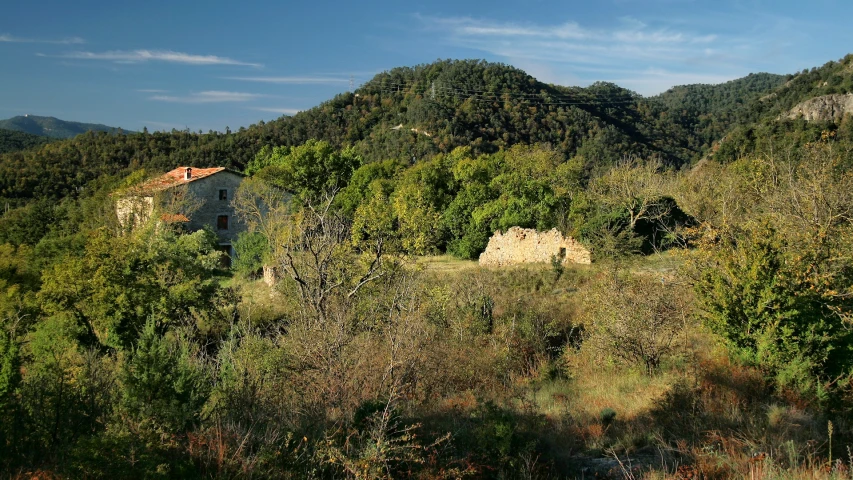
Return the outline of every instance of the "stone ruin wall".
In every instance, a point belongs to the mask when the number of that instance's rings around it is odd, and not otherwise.
[[[270,266],[265,265],[262,269],[263,275],[263,280],[265,284],[271,288],[274,288],[281,278],[280,273],[277,268]]]
[[[571,237],[565,237],[556,228],[546,232],[539,232],[533,229],[525,229],[518,227],[512,227],[504,233],[497,231],[490,239],[486,249],[478,259],[481,266],[501,266],[528,263],[550,263],[552,258],[560,255],[561,249],[565,249],[562,264],[591,264],[591,254],[589,250]]]

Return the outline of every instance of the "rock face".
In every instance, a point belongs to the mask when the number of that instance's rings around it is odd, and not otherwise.
[[[793,119],[801,117],[808,121],[833,121],[837,122],[841,120],[845,113],[853,113],[853,94],[839,94],[827,95],[813,98],[796,105],[786,116],[786,118]]]
[[[550,263],[553,256],[562,259],[562,263],[591,264],[591,252],[571,237],[564,237],[556,228],[546,232],[539,232],[533,229],[525,229],[518,227],[512,227],[503,234],[498,230],[490,239],[487,248],[481,255],[478,263],[483,266],[501,266],[528,263]]]

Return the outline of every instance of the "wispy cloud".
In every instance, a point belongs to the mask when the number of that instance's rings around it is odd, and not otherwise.
[[[138,89],[135,91],[145,93],[165,93],[169,92],[167,90],[155,89]]]
[[[343,84],[349,82],[349,78],[323,77],[301,76],[255,76],[253,77],[223,77],[224,79],[233,80],[264,83],[283,84]]]
[[[294,115],[303,110],[299,109],[280,107],[253,107],[250,109],[265,112],[276,113],[286,115]]]
[[[592,32],[586,30],[573,21],[554,26],[542,26],[530,24],[502,23],[479,20],[468,17],[433,17],[417,16],[430,26],[452,30],[456,34],[466,36],[509,37],[550,37],[564,39],[586,39],[590,37]]]
[[[99,52],[80,51],[63,54],[59,56],[61,58],[83,60],[109,61],[119,63],[164,62],[191,65],[229,65],[259,67],[263,64],[240,61],[226,57],[211,55],[199,55],[167,50],[134,50],[130,51],[114,50],[113,51]]]
[[[28,43],[51,44],[60,44],[65,45],[78,44],[82,44],[86,43],[85,40],[79,37],[70,37],[59,39],[49,39],[37,38],[19,37],[8,34],[0,34],[0,42],[17,43]]]
[[[195,103],[193,104],[208,103],[244,102],[254,100],[262,97],[265,95],[251,93],[239,92],[217,91],[204,91],[182,96],[160,95],[151,96],[149,100],[178,103]]]
[[[543,80],[558,83],[563,79],[577,81],[584,71],[615,69],[615,74],[626,80],[622,85],[646,94],[654,93],[673,85],[676,78],[711,79],[725,81],[746,73],[740,69],[740,62],[733,52],[742,52],[750,48],[747,38],[722,37],[714,33],[692,31],[686,26],[668,22],[651,26],[642,21],[628,17],[615,19],[610,27],[588,27],[572,21],[550,24],[505,22],[469,17],[439,17],[418,15],[418,19],[425,31],[434,33],[451,45],[485,52],[520,66],[535,65],[539,70],[548,72],[548,78]]]
[[[467,17],[451,18],[419,17],[427,28],[445,32],[450,42],[458,45],[482,50],[503,56],[555,61],[575,62],[591,64],[610,64],[615,58],[632,59],[643,58],[647,59],[678,60],[681,56],[695,55],[698,45],[709,45],[717,39],[716,35],[701,35],[664,28],[653,29],[644,23],[631,19],[621,19],[615,27],[608,29],[590,29],[571,22],[554,26],[529,24],[501,23]]]

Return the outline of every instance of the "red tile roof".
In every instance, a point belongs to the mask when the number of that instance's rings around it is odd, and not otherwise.
[[[179,167],[132,189],[138,193],[154,193],[168,189],[176,186],[188,184],[193,181],[207,177],[222,171],[227,170],[223,167],[206,168],[184,167]],[[187,168],[191,168],[191,175],[189,179],[184,178]]]

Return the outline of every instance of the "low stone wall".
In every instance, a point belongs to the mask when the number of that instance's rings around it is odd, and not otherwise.
[[[505,234],[498,231],[490,238],[487,248],[480,256],[479,263],[484,266],[499,266],[528,263],[550,263],[553,257],[562,258],[562,263],[591,264],[591,254],[589,250],[572,238],[563,236],[556,228],[546,232],[540,232],[533,229],[525,229],[518,227],[511,227]]]

